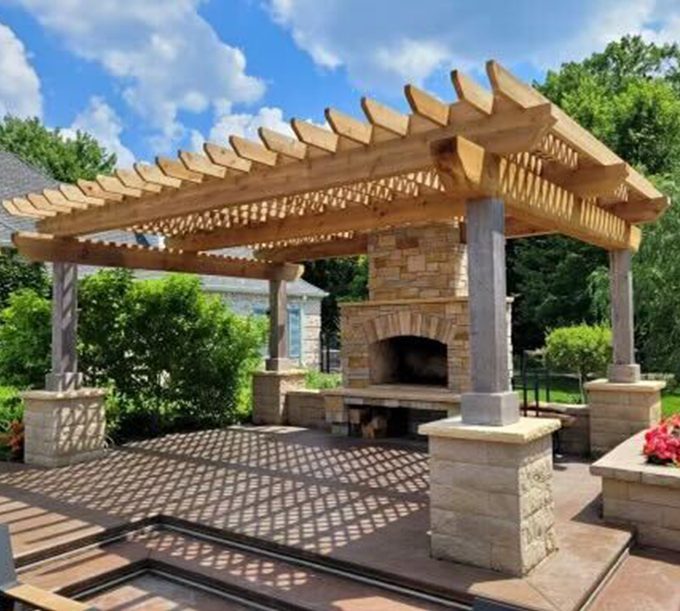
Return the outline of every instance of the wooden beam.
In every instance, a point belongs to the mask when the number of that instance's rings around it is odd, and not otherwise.
[[[262,259],[274,262],[300,262],[323,259],[358,256],[366,253],[368,246],[368,235],[361,235],[346,239],[338,238],[319,242],[298,244],[287,246],[259,249],[254,254],[257,259]]]
[[[525,168],[510,161],[487,152],[481,147],[461,137],[449,141],[438,143],[433,147],[433,153],[445,187],[452,193],[468,193],[468,198],[498,197],[504,200],[509,215],[536,226],[568,235],[580,240],[608,249],[621,248],[638,249],[641,236],[639,229],[613,214],[534,174]]]
[[[168,247],[192,252],[217,249],[233,246],[277,242],[317,235],[325,235],[349,231],[365,231],[413,223],[434,222],[441,220],[448,220],[463,216],[464,212],[464,202],[447,194],[415,198],[398,199],[391,202],[378,202],[368,206],[356,206],[349,209],[327,211],[321,214],[310,214],[298,217],[287,217],[243,227],[231,228],[222,228],[209,232],[191,234],[167,239]]]
[[[553,133],[580,153],[592,159],[601,166],[616,165],[622,163],[622,159],[607,147],[588,131],[582,127],[556,105],[552,105],[557,122],[552,128]],[[492,60],[487,63],[487,73],[497,100],[503,105],[508,103],[526,109],[548,102],[547,98],[534,88],[522,82],[496,62]],[[650,181],[636,171],[631,169],[626,181],[627,185],[643,198],[648,199],[656,199],[662,195]]]
[[[581,197],[585,198],[613,194],[624,184],[629,172],[629,166],[621,161],[621,163],[604,166],[597,166],[583,167],[570,171],[564,171],[560,169],[552,168],[543,172],[542,176]]]
[[[547,230],[545,228],[537,227],[511,217],[507,217],[505,225],[505,234],[507,239],[515,239],[548,235],[554,234],[556,232]]]
[[[325,155],[299,163],[284,164],[255,173],[244,173],[221,180],[215,179],[196,184],[186,184],[180,189],[166,191],[125,202],[124,213],[120,206],[109,202],[98,208],[62,214],[50,219],[45,219],[38,224],[39,232],[65,236],[72,236],[136,225],[189,214],[287,196],[369,180],[377,180],[387,177],[431,168],[430,144],[435,141],[461,134],[471,139],[485,138],[484,146],[491,146],[488,141],[497,133],[505,135],[514,130],[521,131],[553,122],[548,105],[527,110],[513,109],[483,118],[432,129],[426,132],[376,143],[372,145]],[[322,132],[330,149],[330,140],[339,138],[335,133],[297,122],[298,130],[310,146],[325,144],[319,136]],[[173,177],[185,180],[190,172],[183,167],[182,176],[175,172]],[[220,164],[214,150],[209,155],[214,163]],[[165,165],[166,176],[171,166]]]
[[[111,243],[80,240],[69,238],[56,238],[45,234],[15,233],[12,239],[14,244],[20,253],[31,261],[73,263],[97,266],[203,274],[208,275],[262,279],[278,279],[293,281],[300,277],[303,271],[301,266],[289,264],[273,264],[268,262],[212,255],[187,253],[171,249],[159,249],[130,245],[120,245]]]

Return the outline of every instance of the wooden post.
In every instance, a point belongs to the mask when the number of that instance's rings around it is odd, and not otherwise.
[[[640,367],[635,362],[633,311],[632,254],[629,249],[611,250],[609,254],[610,268],[611,312],[612,322],[613,363],[608,367],[608,378],[610,382],[633,383],[640,380]]]
[[[77,287],[78,277],[76,264],[66,263],[54,263],[53,268],[52,313],[52,371],[46,375],[46,389],[52,391],[77,390],[81,384],[81,377],[78,372],[77,359]]]
[[[500,199],[469,200],[466,209],[468,256],[469,305],[470,317],[470,359],[472,392],[463,395],[461,405],[463,422],[472,424],[501,425],[509,424],[519,419],[519,399],[510,389],[509,371],[505,249],[505,203]]]
[[[291,368],[288,356],[287,325],[287,296],[286,283],[283,279],[269,280],[269,300],[270,304],[269,311],[270,322],[269,345],[269,357],[266,363],[266,369],[269,371],[279,371]]]

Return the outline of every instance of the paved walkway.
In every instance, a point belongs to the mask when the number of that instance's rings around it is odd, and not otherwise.
[[[575,609],[629,539],[627,531],[603,526],[597,515],[598,479],[589,476],[586,463],[570,462],[555,464],[555,492],[560,552],[541,565],[527,580],[505,578],[494,572],[430,559],[428,552],[428,479],[427,454],[422,444],[378,442],[333,437],[317,432],[271,428],[238,428],[173,436],[127,445],[94,462],[48,471],[21,465],[0,464],[0,521],[10,524],[15,552],[18,556],[150,515],[162,513],[381,569],[441,587],[515,601],[537,609]]]

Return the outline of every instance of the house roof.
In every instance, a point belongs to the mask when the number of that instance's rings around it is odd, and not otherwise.
[[[27,164],[15,155],[9,152],[0,150],[0,199],[8,199],[31,192],[39,192],[46,188],[55,188],[59,183],[39,170]],[[35,221],[30,218],[11,215],[4,207],[0,211],[0,247],[12,246],[11,237],[13,232],[24,231],[35,231]]]
[[[0,199],[11,199],[31,192],[36,193],[46,189],[53,189],[58,187],[60,183],[36,168],[28,164],[12,153],[0,149]],[[266,280],[199,275],[204,290],[225,294],[229,293],[268,294],[268,284]],[[4,207],[0,207],[0,247],[13,247],[11,237],[14,232],[35,232],[36,219],[11,215]],[[146,235],[120,230],[103,231],[88,237],[94,240],[131,245],[158,246],[159,240],[157,236]],[[326,295],[324,291],[299,278],[287,285],[289,295],[321,299]],[[252,250],[247,248],[223,249],[219,254],[230,257],[252,259]],[[137,279],[154,279],[166,276],[164,272],[141,270],[133,270]],[[86,276],[99,271],[99,266],[79,265],[80,276]]]

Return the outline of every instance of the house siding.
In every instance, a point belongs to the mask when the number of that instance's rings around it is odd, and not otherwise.
[[[320,357],[321,307],[321,300],[317,298],[304,297],[288,295],[288,306],[300,308],[301,340],[301,355],[300,364],[309,368],[318,368]],[[249,293],[215,293],[221,295],[224,300],[231,305],[235,312],[244,315],[249,315],[258,310],[265,311],[269,308],[268,295]]]

